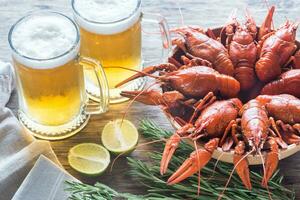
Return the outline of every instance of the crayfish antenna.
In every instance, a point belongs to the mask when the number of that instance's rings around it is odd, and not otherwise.
[[[134,100],[142,103],[148,105],[164,105],[163,100],[161,92],[154,90],[149,90],[145,91],[121,91],[120,95],[127,98],[134,99]]]
[[[250,13],[249,9],[247,7],[246,9],[245,15],[246,19],[246,23],[245,24],[248,30],[249,30],[251,35],[252,35],[253,39],[255,39],[257,34],[257,28],[256,23],[254,19]]]
[[[144,146],[157,143],[165,141],[165,140],[163,137],[162,139],[154,140],[153,140],[149,142],[141,143],[143,144],[139,144],[134,148],[137,149]],[[119,154],[113,159],[109,172],[111,173],[115,164],[115,163],[119,158],[129,152],[123,152]],[[137,150],[139,151],[143,151],[148,152],[148,150]],[[137,151],[136,149],[135,151]]]
[[[200,195],[201,185],[200,186],[201,180],[201,169],[199,169],[198,172],[198,178],[197,193],[198,197]],[[195,139],[194,142],[195,149],[197,153],[197,157],[199,157],[198,151],[198,147],[197,142]],[[200,164],[200,162],[199,164],[200,160],[197,160],[197,164],[199,167]]]
[[[225,40],[226,40],[226,35],[230,35],[232,37],[234,33],[234,26],[236,26],[238,24],[237,19],[237,9],[233,9],[226,22],[225,26],[223,26],[220,32],[219,37],[221,42]],[[231,42],[226,42],[226,46],[229,43]],[[225,35],[224,33],[225,30]]]
[[[216,171],[216,169],[220,160],[223,156],[225,153],[223,150],[222,152],[218,157],[214,165],[213,171],[212,175],[208,178],[207,177],[207,181],[208,181],[213,178]]]
[[[151,84],[143,90],[136,94],[136,95],[129,103],[125,110],[124,114],[123,114],[120,126],[122,126],[124,120],[127,114],[129,109],[134,101],[147,90],[159,83],[160,82],[153,82],[155,83]],[[155,143],[160,142],[165,140],[163,139],[158,139],[160,140],[156,140],[149,142],[148,142],[141,144],[137,145],[136,148],[146,145]],[[119,157],[120,157],[127,152],[124,152],[120,154],[113,160],[110,170],[110,172],[111,172],[115,163]]]
[[[142,92],[144,92],[154,86],[160,82],[153,82],[155,83],[151,84],[147,87],[141,91],[140,92],[140,93],[135,96],[129,103],[125,110],[124,114],[123,114],[120,126],[122,126],[124,120],[127,114],[129,109],[134,101],[138,98],[140,98],[138,97],[144,93]]]
[[[184,19],[182,11],[182,7],[181,6],[180,1],[177,1],[177,4],[180,16],[182,26],[185,26]]]
[[[138,72],[137,73],[126,79],[122,81],[116,85],[115,84],[115,88],[119,87],[135,79],[142,77],[147,76],[157,79],[159,79],[159,76],[156,76],[151,74],[153,70],[154,67],[155,69],[155,66],[146,67],[145,69],[141,71],[120,66],[112,66],[108,67],[104,67],[107,68],[115,68],[122,69],[134,72]]]

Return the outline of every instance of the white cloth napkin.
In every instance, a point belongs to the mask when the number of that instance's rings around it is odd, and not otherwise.
[[[48,141],[42,141],[36,140],[33,136],[26,132],[22,126],[9,108],[5,107],[6,105],[10,105],[14,108],[17,108],[16,101],[16,96],[12,96],[11,100],[11,93],[14,89],[13,72],[11,65],[0,61],[0,200],[10,200],[13,196],[33,166],[40,155],[44,155],[61,167],[61,166],[54,153]],[[52,189],[55,185],[49,185],[45,186]],[[47,178],[45,177],[44,181],[47,182]],[[20,196],[19,194],[19,199],[24,199]],[[43,195],[46,197],[47,193]],[[30,198],[34,200],[37,198]],[[53,177],[49,177],[50,180]],[[29,195],[27,199],[29,199]]]
[[[70,193],[63,190],[67,187],[64,183],[66,180],[73,181],[78,181],[73,177],[53,163],[52,161],[43,156],[41,156],[25,179],[20,187],[11,200],[66,200]]]
[[[60,165],[48,141],[42,141],[36,140],[22,128],[16,117],[12,113],[8,108],[2,107],[4,108],[0,108],[0,188],[1,200],[7,200],[11,199],[14,194],[40,155],[44,155],[54,161],[59,165]]]

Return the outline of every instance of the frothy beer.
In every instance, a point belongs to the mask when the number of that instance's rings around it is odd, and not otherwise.
[[[140,69],[141,61],[141,19],[140,0],[73,0],[72,4],[74,12],[75,20],[78,24],[80,28],[81,38],[81,55],[88,56],[94,58],[100,61],[104,67],[110,88],[113,89],[116,84],[132,75],[132,72],[120,69],[113,69],[108,67],[120,66],[137,70]],[[114,94],[111,89],[111,94]]]
[[[23,100],[20,105],[30,119],[42,125],[53,126],[61,125],[67,123],[77,116],[82,107],[84,86],[83,71],[82,66],[78,65],[76,60],[79,49],[79,40],[77,28],[71,20],[62,15],[55,13],[49,13],[46,15],[40,15],[37,13],[23,18],[13,27],[10,33],[10,46],[14,49],[13,60],[16,68],[17,80],[20,86],[19,95]]]

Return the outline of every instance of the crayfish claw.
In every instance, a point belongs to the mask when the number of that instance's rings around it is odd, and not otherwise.
[[[249,169],[248,162],[247,158],[244,156],[245,150],[245,143],[241,141],[239,141],[239,142],[235,148],[235,154],[234,152],[233,162],[235,166],[237,174],[238,174],[244,185],[248,190],[250,190],[252,189],[252,185],[251,185]]]
[[[264,36],[272,31],[272,26],[271,28],[273,21],[273,15],[275,10],[275,6],[272,6],[268,11],[268,13],[265,19],[260,28],[258,36],[258,39],[261,40],[263,36]]]
[[[274,172],[277,167],[279,159],[278,156],[278,147],[277,143],[273,137],[269,138],[267,142],[270,147],[270,152],[268,153],[267,154],[265,161],[265,173],[263,177],[261,185],[264,187],[267,187],[267,184],[269,180],[272,176]]]
[[[179,129],[170,137],[166,143],[163,153],[160,165],[160,171],[161,175],[165,174],[167,170],[169,163],[171,159],[181,140],[181,137],[187,135],[192,131],[193,131],[193,125],[191,124],[186,124]]]
[[[207,163],[211,158],[212,154],[206,150],[202,149],[199,149],[199,150],[192,152],[189,159],[185,160],[184,162],[171,177],[167,180],[168,185],[172,185],[178,183],[194,174],[200,170],[201,170],[201,168],[207,164]]]
[[[178,146],[181,139],[181,137],[176,133],[172,135],[167,142],[164,149],[160,165],[160,174],[162,175],[166,173],[169,163],[174,153]]]
[[[212,156],[213,151],[217,148],[219,142],[219,138],[213,138],[205,144],[204,149],[200,149],[196,150],[191,153],[189,158],[184,161],[184,162],[170,178],[168,179],[167,184],[170,185],[176,184],[189,177],[203,168],[210,160]]]

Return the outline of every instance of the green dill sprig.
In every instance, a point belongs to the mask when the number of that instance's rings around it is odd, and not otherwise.
[[[143,196],[131,194],[129,193],[120,193],[116,191],[108,186],[100,183],[97,183],[93,186],[86,184],[78,182],[72,181],[66,181],[66,188],[65,190],[71,193],[71,195],[68,200],[112,200],[118,198],[118,199],[139,200],[144,199]]]

